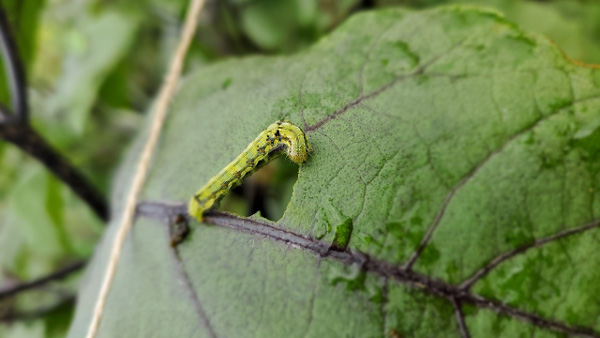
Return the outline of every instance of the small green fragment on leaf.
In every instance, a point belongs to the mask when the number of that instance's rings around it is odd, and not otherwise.
[[[340,251],[344,251],[347,247],[350,240],[353,229],[352,219],[348,218],[341,224],[337,225],[332,243],[330,247],[331,250]]]

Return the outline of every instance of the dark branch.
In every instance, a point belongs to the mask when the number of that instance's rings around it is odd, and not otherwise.
[[[62,181],[70,187],[81,199],[85,201],[99,218],[104,221],[108,221],[108,208],[106,202],[103,197],[90,182],[85,179],[83,175],[55,150],[34,130],[26,124],[22,123],[5,123],[0,125],[0,138],[12,143],[23,151],[42,163]],[[5,111],[3,115],[9,115]]]
[[[50,274],[40,278],[3,289],[0,289],[0,301],[4,299],[18,294],[22,292],[40,287],[45,285],[50,282],[61,280],[67,277],[73,273],[78,271],[82,269],[85,265],[85,261],[80,261],[71,264],[60,269]]]
[[[16,43],[6,14],[0,3],[0,49],[6,74],[8,79],[8,85],[11,98],[12,110],[15,114],[14,118],[23,123],[27,122],[29,113],[25,70],[18,51],[18,47]]]
[[[4,315],[0,316],[0,322],[10,322],[20,320],[30,320],[40,318],[50,313],[65,307],[74,305],[75,300],[75,296],[71,295],[66,297],[51,305],[38,308],[33,310],[25,311],[10,311]]]
[[[496,257],[470,277],[460,284],[459,288],[463,290],[467,290],[478,281],[499,265],[517,255],[534,248],[538,248],[544,245],[555,241],[559,239],[580,233],[590,229],[600,227],[600,219],[587,224],[560,232],[556,234],[536,240],[533,242],[519,247],[507,252],[501,254]]]
[[[359,252],[341,251],[329,251],[330,244],[300,235],[281,228],[277,228],[267,223],[245,218],[222,212],[213,211],[205,215],[205,223],[220,226],[281,242],[348,265],[358,265],[367,271],[385,277],[390,278],[436,296],[449,300],[454,300],[460,303],[467,303],[480,308],[493,310],[500,314],[510,317],[519,319],[541,328],[557,331],[572,335],[580,335],[600,338],[600,333],[590,328],[573,326],[557,321],[544,318],[537,314],[520,310],[504,304],[496,300],[484,298],[461,289],[448,283],[368,256]],[[157,202],[143,202],[138,204],[137,216],[167,220],[179,214],[186,215],[186,204],[169,204]]]
[[[62,157],[31,128],[28,124],[29,109],[28,104],[26,75],[22,60],[19,56],[18,50],[6,13],[0,3],[0,50],[8,80],[8,87],[10,92],[12,109],[8,109],[0,103],[0,138],[12,143],[28,154],[40,161],[61,180],[66,184],[81,198],[85,201],[101,220],[108,221],[108,210],[106,202],[103,197],[66,159]]]

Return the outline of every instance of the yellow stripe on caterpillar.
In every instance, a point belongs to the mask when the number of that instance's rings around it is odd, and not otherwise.
[[[213,178],[191,198],[188,207],[188,213],[200,222],[204,212],[209,209],[221,198],[233,188],[241,183],[245,177],[255,171],[259,165],[265,164],[285,152],[292,161],[298,164],[303,164],[308,159],[308,155],[312,150],[303,131],[288,120],[280,120],[270,125],[267,129],[260,133],[254,141],[250,143],[242,153]]]

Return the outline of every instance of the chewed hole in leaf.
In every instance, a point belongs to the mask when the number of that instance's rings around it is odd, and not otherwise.
[[[282,156],[266,165],[245,179],[241,185],[233,189],[232,192],[223,198],[218,209],[246,217],[258,213],[263,217],[273,221],[279,220],[283,215],[291,198],[293,187],[297,180],[299,167],[284,156]]]

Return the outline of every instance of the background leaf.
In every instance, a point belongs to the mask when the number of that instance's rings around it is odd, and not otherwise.
[[[66,48],[70,50],[69,57],[64,60],[62,77],[58,81],[56,94],[50,102],[49,110],[51,114],[58,114],[68,112],[68,118],[67,125],[76,133],[81,134],[87,120],[86,116],[90,111],[100,87],[116,63],[123,58],[135,35],[139,20],[133,15],[127,15],[127,12],[109,11],[104,11],[100,13],[91,13],[84,17],[79,16],[67,32],[64,44]]]

